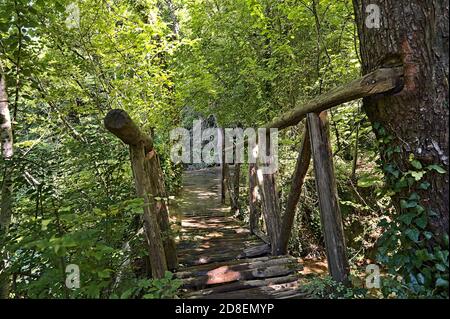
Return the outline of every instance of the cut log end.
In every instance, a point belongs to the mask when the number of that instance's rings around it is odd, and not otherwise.
[[[132,145],[136,146],[142,143],[147,153],[153,149],[153,143],[152,138],[148,135],[142,132],[133,121],[126,111],[119,109],[113,109],[105,116],[104,121],[105,128],[116,136],[123,141],[126,145]]]

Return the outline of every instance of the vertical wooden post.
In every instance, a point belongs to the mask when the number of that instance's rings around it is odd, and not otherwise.
[[[319,114],[313,113],[308,113],[307,120],[310,134],[312,151],[314,162],[314,167],[316,186],[319,199],[319,203],[322,227],[324,235],[328,266],[331,275],[333,279],[339,282],[348,283],[349,269],[341,214],[338,201],[336,182],[335,180],[327,116],[326,111]]]
[[[152,137],[140,131],[136,125],[125,111],[117,109],[109,111],[104,120],[105,127],[124,142],[130,146],[131,158],[137,193],[141,197],[144,199],[144,212],[143,216],[145,233],[148,245],[149,257],[151,265],[153,277],[158,278],[163,277],[165,272],[168,268],[175,269],[177,265],[176,247],[171,235],[167,206],[162,198],[167,197],[162,172],[158,158],[153,148],[153,141]],[[161,197],[161,200],[156,201],[154,197]]]
[[[276,186],[275,174],[271,173],[263,174],[263,172],[260,165],[264,165],[273,164],[273,153],[270,159],[271,163],[260,163],[259,158],[258,161],[257,178],[261,196],[262,206],[262,210],[271,246],[271,254],[275,256],[282,254],[281,243],[281,226],[279,198]],[[266,151],[271,150],[270,139],[269,135],[266,136]],[[261,141],[258,141],[259,147],[258,152],[260,156],[261,149],[260,145]]]
[[[225,140],[224,129],[220,128],[219,130],[221,145],[221,186],[220,193],[221,191],[220,200],[222,205],[226,204],[225,203],[226,197],[226,175],[227,165],[225,159]]]
[[[254,234],[258,227],[258,222],[260,213],[257,207],[257,190],[258,192],[257,184],[257,180],[256,163],[249,163],[249,170],[248,174],[249,178],[249,217],[250,231]]]
[[[145,233],[149,249],[149,256],[152,272],[152,276],[155,278],[163,278],[164,274],[167,269],[167,265],[162,240],[160,228],[157,220],[156,207],[156,203],[153,196],[148,196],[147,191],[150,188],[148,176],[146,173],[144,161],[145,161],[145,153],[143,144],[141,142],[136,145],[130,145],[130,149],[133,172],[134,172],[137,194],[144,199],[144,211],[143,216]]]
[[[230,193],[231,197],[232,195],[232,201],[231,199],[232,206],[231,210],[233,214],[240,212],[239,194],[240,188],[240,172],[241,164],[237,162],[235,162],[233,173],[233,177],[232,186],[230,183],[230,188],[231,186],[232,190]]]
[[[159,158],[155,150],[153,150],[146,154],[145,161],[145,165],[146,173],[149,179],[149,189],[146,191],[154,196],[161,198],[156,201],[156,213],[161,233],[166,259],[168,269],[173,270],[178,269],[178,262],[175,243],[171,231],[168,208],[166,203],[168,194],[167,196],[165,185],[164,178],[160,163]]]

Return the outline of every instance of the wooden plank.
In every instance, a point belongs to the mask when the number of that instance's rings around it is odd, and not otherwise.
[[[314,165],[316,187],[319,199],[319,203],[322,227],[324,235],[328,266],[333,279],[339,282],[348,283],[349,269],[342,220],[338,199],[331,148],[329,133],[328,121],[326,112],[323,112],[319,115],[313,113],[307,114],[307,119],[309,127]]]
[[[298,275],[296,274],[284,276],[265,279],[261,279],[244,281],[239,281],[221,285],[216,287],[201,290],[190,293],[184,297],[191,298],[208,298],[208,296],[214,296],[214,294],[227,292],[254,288],[292,282],[298,280]]]
[[[258,258],[254,258],[239,260],[234,260],[227,262],[218,263],[214,264],[198,266],[191,267],[184,270],[176,273],[175,276],[180,279],[199,276],[204,276],[211,272],[226,271],[238,271],[247,269],[251,269],[260,268],[278,265],[285,265],[289,264],[296,265],[299,270],[304,267],[298,263],[297,259],[291,256],[285,256],[268,257]]]
[[[226,271],[222,271],[219,269],[216,273],[213,271],[208,272],[206,275],[193,277],[182,279],[183,285],[182,287],[186,289],[203,289],[208,286],[229,283],[237,281],[254,280],[265,278],[273,278],[286,276],[295,273],[297,269],[294,264],[285,264],[283,265],[264,266],[259,268],[254,268],[235,270],[226,269]]]
[[[266,244],[261,245],[252,247],[246,248],[242,251],[242,253],[237,256],[238,259],[256,257],[261,256],[270,253],[271,249],[270,245]]]
[[[264,127],[282,129],[299,123],[308,113],[319,112],[323,111],[340,104],[361,98],[377,94],[388,92],[397,88],[403,75],[403,67],[395,67],[393,68],[380,68],[366,75],[347,84],[338,87],[306,103],[286,112],[269,123]]]

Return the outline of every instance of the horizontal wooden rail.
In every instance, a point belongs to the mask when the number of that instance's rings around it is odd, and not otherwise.
[[[305,117],[307,113],[315,113],[323,111],[343,103],[376,94],[385,93],[402,86],[403,71],[403,67],[395,67],[393,68],[380,68],[360,78],[342,86],[337,87],[326,93],[321,95],[305,104],[300,105],[276,118],[265,126],[267,128],[274,128],[283,129],[297,124]]]

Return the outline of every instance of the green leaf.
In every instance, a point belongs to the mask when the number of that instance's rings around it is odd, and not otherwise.
[[[427,166],[427,169],[430,170],[434,170],[438,173],[440,174],[444,174],[446,173],[445,169],[438,165],[434,164],[432,165]]]
[[[421,180],[424,175],[424,172],[422,171],[417,172],[415,171],[411,171],[409,172],[412,177],[417,181]]]
[[[405,214],[401,214],[398,219],[407,225],[410,225],[415,216],[415,214],[413,213],[403,213]]]
[[[435,283],[436,288],[437,287],[448,288],[449,286],[449,281],[442,278],[438,278]]]
[[[415,242],[418,242],[420,233],[416,228],[410,228],[405,231],[405,235],[410,239]]]
[[[97,274],[99,277],[100,278],[105,279],[110,277],[110,274],[112,270],[110,269],[103,269],[105,270],[98,271]]]
[[[417,202],[415,201],[411,201],[401,200],[400,202],[401,208],[405,209],[412,208],[416,207],[417,206]]]
[[[422,215],[422,216],[416,219],[415,220],[415,224],[421,228],[421,229],[425,229],[425,228],[427,224],[427,218],[425,214]]]
[[[422,169],[422,164],[417,160],[412,160],[411,163],[412,166],[417,169]]]
[[[426,190],[430,187],[430,183],[426,182],[423,182],[419,185],[419,189]]]

